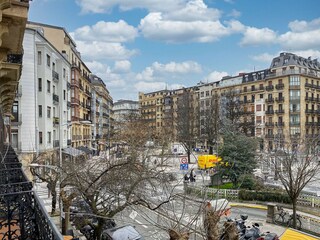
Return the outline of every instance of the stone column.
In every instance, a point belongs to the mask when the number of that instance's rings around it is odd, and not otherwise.
[[[269,223],[273,223],[273,219],[275,214],[275,210],[277,205],[273,203],[268,203],[267,206],[267,217],[266,222]]]

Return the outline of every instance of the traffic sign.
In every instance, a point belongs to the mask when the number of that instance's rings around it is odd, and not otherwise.
[[[188,162],[187,157],[181,157],[180,161],[182,165],[183,164],[187,164]]]
[[[188,164],[187,163],[185,164],[180,164],[180,170],[188,170]]]

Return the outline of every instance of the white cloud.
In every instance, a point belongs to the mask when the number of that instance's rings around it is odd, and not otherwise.
[[[259,55],[253,56],[252,55],[252,59],[256,61],[265,62],[266,62],[270,63],[274,57],[275,56],[277,55],[274,54],[264,53]]]
[[[115,42],[125,42],[134,40],[138,35],[138,31],[132,26],[128,25],[124,20],[120,20],[117,22],[110,22],[100,21],[95,24],[91,26],[84,26],[77,29],[72,33],[77,40],[88,41],[92,41]]]
[[[130,71],[131,67],[131,62],[127,60],[123,60],[121,61],[117,61],[115,62],[113,71],[120,73],[125,73]]]
[[[142,72],[137,74],[136,77],[137,80],[150,81],[156,81],[154,80],[159,79],[163,76],[170,75],[168,76],[172,79],[178,76],[178,75],[182,75],[196,73],[200,73],[202,70],[201,65],[196,62],[192,61],[187,61],[178,63],[173,61],[166,64],[158,63],[160,62],[155,62],[150,66],[145,68]]]
[[[301,56],[305,58],[311,57],[312,59],[316,59],[318,58],[319,60],[320,56],[320,51],[318,50],[309,49],[309,50],[293,51],[291,52],[299,56]]]
[[[219,40],[222,37],[231,34],[231,30],[224,26],[218,21],[181,21],[167,20],[163,18],[163,14],[159,12],[155,13],[150,13],[144,18],[140,22],[139,28],[144,36],[144,37],[152,39],[157,40],[174,43],[177,42],[210,42]]]
[[[291,50],[303,50],[313,48],[319,48],[320,46],[320,29],[316,29],[318,30],[314,30],[302,32],[288,32],[284,34],[283,34],[279,37],[279,41],[284,48]]]
[[[217,9],[212,8],[208,8],[206,4],[201,0],[192,0],[187,3],[185,7],[177,10],[176,11],[172,11],[163,15],[164,20],[179,21],[186,21],[184,22],[193,21],[215,21],[219,19],[221,15],[220,11]]]
[[[165,82],[147,82],[141,81],[137,83],[133,86],[135,87],[137,91],[144,92],[151,92],[165,89],[166,85],[167,86]]]
[[[251,45],[269,44],[273,44],[276,43],[277,38],[277,34],[272,30],[268,28],[261,28],[261,29],[253,27],[246,27],[246,30],[244,31],[244,35],[240,43],[240,44],[244,46]]]
[[[309,22],[305,21],[300,21],[296,20],[289,23],[289,28],[294,32],[303,32],[308,31],[315,30],[320,28],[320,17]]]
[[[83,13],[87,13],[91,12],[96,13],[100,13],[111,12],[112,9],[117,6],[123,11],[130,10],[136,8],[141,8],[146,9],[150,11],[170,11],[179,9],[185,4],[187,0],[76,0],[77,4],[81,7]]]
[[[125,60],[136,54],[137,54],[137,50],[130,50],[128,49],[120,43],[116,43],[100,42],[94,41],[90,42],[84,41],[76,41],[78,50],[80,51],[82,56],[88,61],[93,60],[102,60],[106,59],[117,60]]]
[[[222,79],[222,77],[227,76],[228,76],[228,73],[226,72],[222,72],[215,71],[211,72],[206,78],[205,76],[205,80],[204,78],[205,82],[214,82],[218,81]]]
[[[241,12],[235,9],[231,9],[233,10],[228,14],[229,17],[238,18],[241,16]]]

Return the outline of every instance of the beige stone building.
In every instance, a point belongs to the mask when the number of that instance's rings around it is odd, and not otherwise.
[[[198,139],[203,148],[207,147],[205,139],[201,142],[200,140],[206,137],[203,131],[203,119],[205,114],[204,110],[212,108],[212,98],[215,93],[220,97],[220,114],[225,115],[226,102],[231,100],[227,97],[227,92],[233,92],[239,106],[240,118],[243,124],[243,128],[246,134],[257,137],[261,139],[261,146],[266,150],[274,150],[284,147],[284,143],[292,143],[299,139],[315,139],[320,133],[320,63],[316,60],[309,58],[305,58],[289,53],[282,53],[273,59],[269,68],[248,73],[241,73],[237,76],[231,77],[224,77],[219,82],[202,84],[187,89],[192,89],[194,109],[199,108],[199,132]],[[143,117],[156,129],[160,129],[166,120],[166,125],[172,125],[172,131],[176,133],[174,129],[176,113],[178,107],[177,103],[182,90],[162,91],[147,93],[139,93],[140,111]]]

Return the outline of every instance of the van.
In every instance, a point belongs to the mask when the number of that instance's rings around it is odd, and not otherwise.
[[[207,169],[216,167],[217,164],[222,160],[221,157],[219,157],[215,155],[201,155],[199,156],[198,157],[198,168],[201,169]]]
[[[231,215],[231,206],[228,200],[226,199],[215,199],[217,200],[212,200],[209,202],[207,202],[207,206],[211,208],[216,212],[219,212],[219,216],[223,216],[227,217]]]

